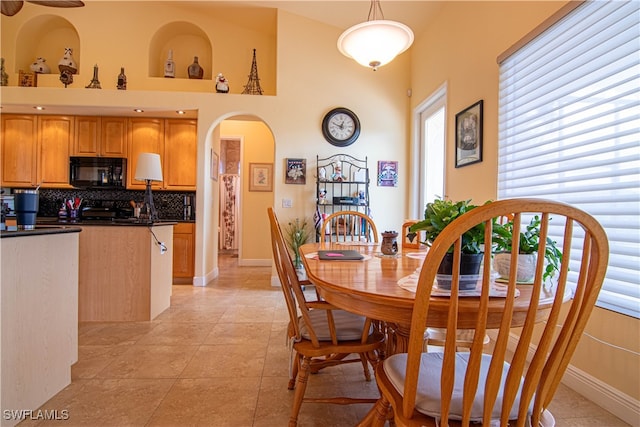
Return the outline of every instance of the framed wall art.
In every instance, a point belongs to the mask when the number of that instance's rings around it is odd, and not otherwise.
[[[37,85],[37,73],[33,72],[26,72],[22,70],[19,70],[19,86],[22,87],[36,87]]]
[[[481,100],[456,114],[455,127],[456,125],[456,145],[455,166],[456,168],[468,165],[482,161],[483,129],[483,100]]]
[[[294,158],[287,158],[286,161],[286,169],[285,184],[306,184],[306,159]]]
[[[249,163],[249,191],[270,192],[273,190],[273,163]]]
[[[397,186],[398,178],[398,161],[378,161],[378,186],[395,187]]]
[[[219,156],[212,148],[211,150],[210,178],[215,181],[218,181],[220,164],[219,161]]]

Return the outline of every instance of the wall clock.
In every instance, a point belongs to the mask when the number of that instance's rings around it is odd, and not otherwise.
[[[350,110],[342,107],[331,109],[324,117],[322,123],[322,131],[323,135],[328,142],[334,146],[343,147],[349,146],[355,142],[359,136],[360,132],[360,122],[356,114]]]

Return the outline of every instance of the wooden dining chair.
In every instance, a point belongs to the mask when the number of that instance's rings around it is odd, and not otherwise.
[[[412,317],[407,353],[391,355],[376,367],[376,379],[382,395],[374,410],[373,425],[382,426],[392,407],[395,425],[463,425],[480,422],[485,426],[551,426],[555,421],[547,408],[568,365],[594,306],[605,276],[608,259],[608,241],[604,230],[595,219],[583,211],[563,203],[537,199],[510,199],[490,203],[467,212],[448,225],[432,245],[421,270]],[[423,353],[423,340],[429,313],[430,297],[439,263],[453,244],[455,260],[460,258],[462,234],[476,224],[485,223],[484,248],[491,248],[493,219],[511,213],[517,230],[521,230],[522,216],[539,215],[542,221],[539,252],[544,253],[551,228],[557,245],[563,252],[557,278],[550,283],[543,283],[544,256],[538,257],[534,284],[516,286],[518,234],[514,232],[512,262],[502,311],[487,310],[492,286],[489,250],[484,255],[481,296],[477,297],[478,315],[472,322],[476,332],[469,352],[456,352],[456,331],[459,327],[458,318],[464,303],[457,290],[460,277],[459,268],[454,267],[448,315],[446,319],[446,333],[443,353]],[[487,324],[500,325],[492,351],[483,351],[482,339]],[[532,296],[529,302],[520,300],[520,293]],[[544,309],[545,319],[535,314]]]
[[[289,315],[288,338],[293,356],[290,379],[288,389],[295,389],[294,400],[288,426],[296,426],[299,412],[303,402],[333,403],[337,404],[374,403],[377,399],[340,396],[307,398],[305,393],[310,373],[315,373],[322,369],[347,363],[362,363],[366,380],[372,380],[368,364],[377,365],[384,343],[384,335],[372,327],[371,320],[361,316],[335,308],[324,300],[307,300],[300,284],[285,243],[283,235],[273,208],[267,208],[270,224],[273,255]]]
[[[323,230],[324,241],[343,242],[353,241],[378,242],[379,240],[376,226],[372,218],[365,214],[358,211],[347,210],[345,211],[338,211],[331,214],[323,221],[321,230]]]
[[[411,226],[419,221],[418,220],[407,220],[402,224],[401,231],[402,242],[401,246],[404,251],[408,249],[412,249],[417,250],[426,248],[426,244],[422,243],[425,239],[424,238],[425,230],[418,231],[416,235],[412,239],[408,237],[410,225]]]

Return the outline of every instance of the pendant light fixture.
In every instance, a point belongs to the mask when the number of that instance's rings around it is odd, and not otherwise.
[[[372,0],[367,21],[353,26],[342,33],[337,42],[338,48],[342,54],[353,59],[357,62],[376,71],[378,67],[382,66],[392,61],[396,56],[409,48],[414,40],[413,32],[408,26],[395,21],[385,20],[379,0]]]

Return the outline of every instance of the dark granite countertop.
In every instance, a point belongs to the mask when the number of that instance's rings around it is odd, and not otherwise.
[[[71,233],[75,233],[83,231],[80,227],[76,226],[63,226],[37,225],[35,229],[31,230],[4,230],[0,231],[0,238],[23,237],[28,236],[49,235],[54,234]]]
[[[69,226],[81,227],[86,226],[154,226],[173,225],[184,221],[166,220],[162,220],[153,222],[143,221],[135,219],[118,219],[96,220],[83,220],[76,222],[60,221],[56,218],[50,218],[42,217],[37,219],[36,224],[46,226],[46,225]]]

